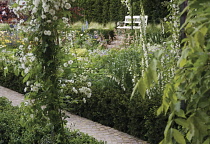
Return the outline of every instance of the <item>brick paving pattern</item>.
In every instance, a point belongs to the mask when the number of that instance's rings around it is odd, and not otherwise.
[[[147,144],[147,142],[146,142],[134,137],[127,134],[114,129],[100,124],[96,122],[94,122],[85,118],[80,117],[76,115],[66,112],[66,116],[67,115],[71,118],[67,118],[67,126],[74,130],[78,129],[78,130],[91,136],[95,138],[100,141],[101,140],[105,142],[107,143],[105,144]],[[3,96],[7,97],[12,103],[15,106],[21,105],[19,104],[24,101],[24,99],[23,95],[11,90],[0,86],[0,97]]]

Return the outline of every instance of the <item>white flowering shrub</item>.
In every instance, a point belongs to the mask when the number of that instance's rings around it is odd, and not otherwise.
[[[69,33],[68,28],[69,30],[71,19],[70,20],[71,14],[69,10],[71,7],[72,0],[27,0],[27,5],[18,7],[17,6],[14,10],[18,17],[24,19],[21,19],[19,24],[18,29],[23,31],[23,35],[25,36],[24,41],[25,44],[20,46],[18,50],[19,52],[19,63],[17,69],[20,70],[24,78],[23,80],[26,84],[25,90],[27,99],[31,100],[29,105],[27,105],[24,109],[26,113],[25,117],[27,117],[27,125],[33,125],[34,121],[33,119],[39,117],[42,122],[42,126],[50,127],[52,134],[51,138],[55,141],[60,141],[65,142],[64,127],[65,122],[62,117],[63,117],[61,110],[62,101],[65,96],[63,93],[63,89],[65,86],[65,82],[70,80],[64,80],[63,77],[65,68],[73,64],[74,64],[74,60],[68,59],[64,59],[66,56],[66,50],[64,47],[65,41],[63,41]],[[81,92],[85,92],[90,97],[92,91],[85,89]],[[33,126],[29,126],[28,129],[33,129]],[[29,117],[32,113],[35,117]],[[61,135],[58,138],[57,135]]]

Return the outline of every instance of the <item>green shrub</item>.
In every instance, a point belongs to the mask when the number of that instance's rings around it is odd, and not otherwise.
[[[19,75],[20,76],[16,76],[14,73],[10,72],[9,72],[5,78],[3,70],[0,69],[0,85],[8,88],[20,93],[24,93],[25,84],[23,82],[23,77]]]
[[[15,107],[11,106],[11,102],[10,102],[4,97],[0,97],[0,144],[6,144],[12,141],[15,141],[21,138],[21,133],[24,128],[17,122],[20,120],[20,112],[18,111],[18,107]]]
[[[156,116],[156,111],[160,104],[161,99],[161,95],[157,95],[153,98],[144,100],[139,96],[136,95],[130,102],[131,91],[124,91],[116,82],[111,80],[108,78],[101,78],[101,80],[99,81],[92,82],[92,95],[90,99],[87,99],[86,103],[81,102],[77,103],[69,103],[66,105],[66,109],[74,113],[105,125],[115,128],[119,130],[140,138],[149,142],[152,144],[156,144],[162,140],[163,136],[164,129],[167,121],[165,116]],[[69,92],[69,95],[76,98],[82,102],[83,95],[74,95]]]
[[[36,124],[34,127],[33,131],[30,131],[25,128],[23,122],[24,124],[22,117],[23,113],[19,107],[15,107],[11,105],[11,103],[8,99],[4,97],[0,97],[0,144],[6,144],[10,143],[21,144],[42,143],[54,143],[59,144],[57,143],[68,144],[84,144],[82,143],[89,144],[103,144],[103,142],[98,142],[96,139],[89,136],[78,131],[73,131],[73,132],[68,129],[65,129],[66,141],[62,141],[62,142],[57,141],[59,136],[55,137],[52,137],[51,132],[51,130],[47,127],[41,127],[41,125]]]

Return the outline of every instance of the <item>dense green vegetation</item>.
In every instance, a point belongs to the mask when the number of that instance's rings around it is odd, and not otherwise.
[[[86,20],[89,22],[97,22],[106,24],[108,22],[115,22],[122,21],[124,20],[124,16],[127,15],[128,10],[125,5],[121,3],[121,0],[79,0],[75,2],[73,6],[78,7],[82,9],[82,10],[78,12],[85,16],[76,17],[78,18],[75,20],[80,20],[84,21]],[[142,1],[145,13],[149,18],[149,22],[160,22],[160,19],[163,19],[168,13],[167,6],[163,3],[167,0],[154,0],[150,1],[148,0],[144,0]],[[140,0],[133,0],[133,9],[134,15],[139,15],[141,14],[140,7]]]
[[[210,89],[209,76],[209,52],[210,43],[209,36],[210,32],[209,13],[210,0],[188,0],[188,6],[185,10],[188,14],[185,26],[186,39],[180,42],[180,11],[179,7],[183,0],[173,0],[165,3],[170,11],[170,13],[162,23],[158,24],[153,23],[148,25],[145,32],[137,30],[131,31],[127,30],[125,34],[125,44],[128,39],[129,43],[123,45],[119,48],[107,49],[101,44],[105,41],[100,41],[99,36],[107,35],[108,31],[97,28],[89,29],[81,32],[79,28],[69,27],[65,27],[66,33],[55,32],[47,22],[45,27],[30,35],[30,42],[23,45],[11,47],[6,41],[1,40],[0,57],[0,79],[2,80],[0,84],[19,91],[27,93],[28,98],[36,98],[42,103],[35,103],[35,107],[23,107],[25,112],[39,111],[36,115],[47,120],[45,124],[26,115],[31,121],[36,120],[39,122],[33,123],[38,130],[38,135],[44,131],[48,134],[48,128],[40,130],[38,125],[47,125],[49,120],[41,115],[42,111],[40,107],[52,101],[45,101],[44,97],[59,96],[54,103],[60,105],[56,108],[62,108],[106,125],[110,126],[138,137],[147,141],[152,144],[162,143],[163,144],[207,144],[210,142],[209,133],[209,93]],[[81,13],[85,15],[75,20],[104,23],[121,20],[124,16],[126,9],[119,1],[82,0],[72,3],[73,6],[78,6],[85,9]],[[138,8],[138,1],[134,1],[134,14],[139,11],[144,11],[154,22],[168,14],[164,7],[161,7],[160,1],[150,1],[142,0],[143,7]],[[116,5],[120,5],[119,9],[120,13],[116,16]],[[32,39],[37,36],[42,38],[42,42],[38,41],[37,47],[37,39]],[[57,79],[57,81],[52,84],[49,77]],[[52,52],[56,52],[54,56],[44,52]],[[31,132],[28,126],[24,132]],[[40,34],[44,28],[48,30]],[[49,28],[54,33],[49,34]],[[43,76],[48,79],[42,81]],[[58,28],[64,28],[65,24]],[[61,34],[58,39],[57,34]],[[64,18],[65,22],[69,19]],[[57,41],[60,42],[57,46]]]
[[[31,131],[27,130],[27,126],[25,124],[26,121],[22,118],[23,113],[24,113],[22,109],[16,106],[12,106],[10,101],[4,97],[0,97],[0,143],[3,144],[17,144],[17,143],[21,144],[42,143],[55,143],[55,139],[53,140],[51,135],[51,131],[49,127],[41,127],[37,125],[36,126],[35,125],[33,130],[36,131],[35,133]],[[80,144],[84,143],[91,144],[103,144],[103,142],[99,142],[93,138],[85,134],[78,131],[70,131],[70,130],[66,128],[65,131],[65,135],[68,139],[68,142],[65,144]],[[61,143],[57,141],[56,143]]]

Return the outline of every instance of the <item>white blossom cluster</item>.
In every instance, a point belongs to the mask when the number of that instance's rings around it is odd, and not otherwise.
[[[86,98],[90,98],[92,94],[91,93],[91,89],[87,87],[82,87],[80,88],[79,89],[80,93],[83,93],[88,97]]]
[[[41,83],[35,82],[35,83],[31,81],[27,81],[26,83],[26,87],[24,88],[24,92],[30,91],[33,92],[38,92],[41,87],[42,87]]]
[[[23,50],[23,45],[20,45],[19,48],[21,51],[20,55],[19,56],[19,67],[20,71],[22,69],[25,75],[28,74],[31,68],[30,65],[32,63],[36,60],[36,57],[32,54],[34,53],[24,53]],[[31,45],[30,45],[27,47],[29,51],[31,49]]]

